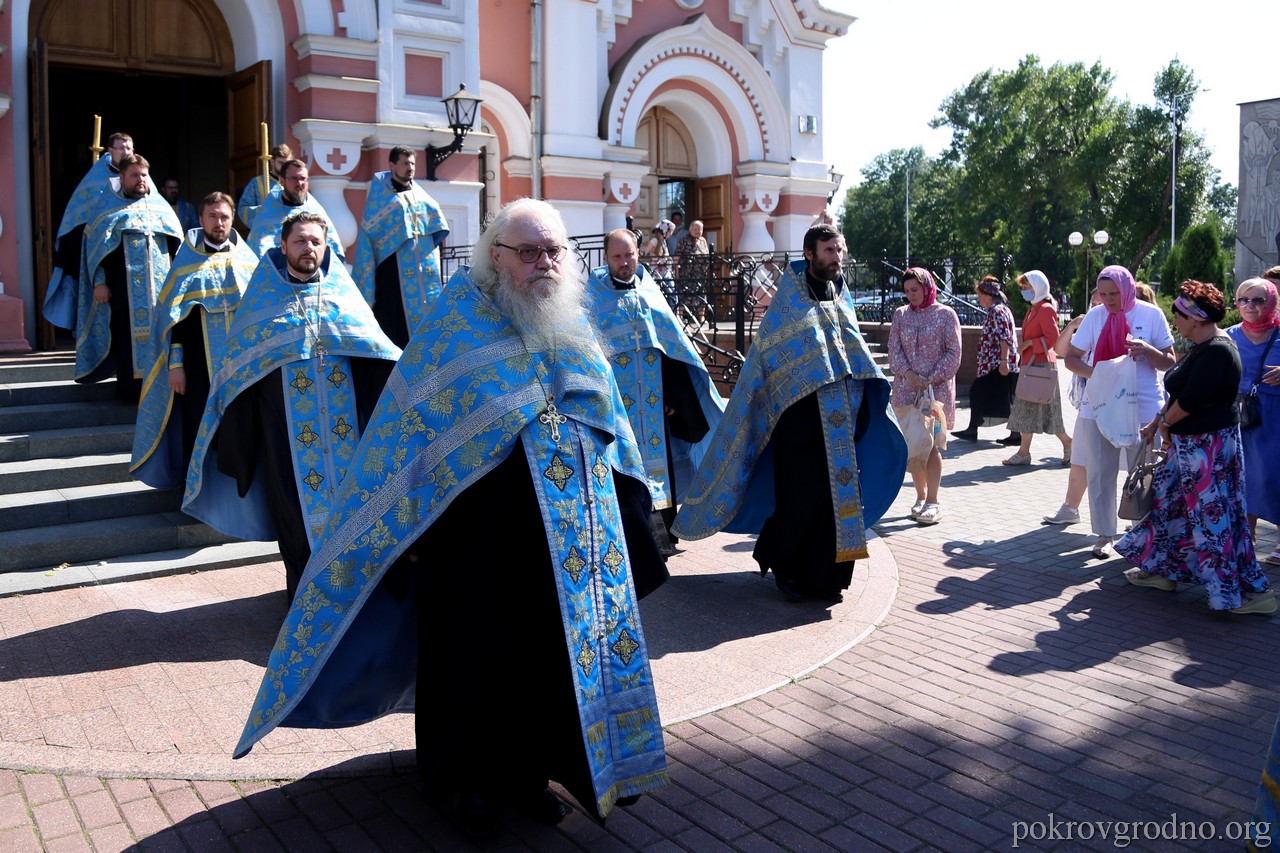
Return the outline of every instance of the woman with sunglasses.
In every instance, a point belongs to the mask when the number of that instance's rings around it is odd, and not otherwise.
[[[1226,334],[1235,342],[1242,364],[1238,393],[1255,394],[1262,422],[1251,428],[1242,427],[1241,433],[1246,479],[1245,501],[1251,532],[1255,537],[1258,518],[1280,525],[1280,478],[1274,474],[1275,459],[1280,458],[1280,324],[1276,285],[1264,278],[1251,278],[1237,286],[1235,302],[1243,322],[1227,329]],[[1262,560],[1280,566],[1280,544]]]
[[[1151,511],[1114,545],[1116,551],[1133,565],[1124,576],[1133,585],[1173,591],[1179,582],[1204,585],[1211,611],[1268,614],[1277,610],[1276,597],[1257,561],[1244,507],[1244,470],[1240,450],[1240,432],[1236,392],[1242,373],[1241,358],[1230,338],[1216,326],[1227,311],[1221,293],[1214,285],[1188,280],[1183,283],[1172,307],[1176,329],[1193,346],[1165,374],[1164,385],[1169,401],[1141,432],[1145,439],[1158,433],[1169,446],[1166,463],[1157,470],[1153,483],[1154,498]]]

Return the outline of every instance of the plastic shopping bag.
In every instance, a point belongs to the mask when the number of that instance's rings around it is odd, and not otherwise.
[[[1115,447],[1137,446],[1141,441],[1139,405],[1137,389],[1137,363],[1128,355],[1094,364],[1093,373],[1086,383],[1086,396],[1093,410],[1095,421],[1100,433]]]

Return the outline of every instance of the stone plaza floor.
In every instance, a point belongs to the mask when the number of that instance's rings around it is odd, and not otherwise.
[[[673,580],[641,604],[666,731],[671,785],[599,823],[577,810],[555,829],[509,814],[493,850],[845,851],[1118,849],[1117,834],[1137,829],[1134,850],[1240,850],[1240,823],[1249,820],[1265,750],[1278,712],[1276,618],[1210,614],[1200,588],[1161,592],[1125,584],[1122,560],[1093,560],[1087,521],[1062,529],[1039,523],[1060,504],[1067,476],[1056,440],[1041,435],[1032,446],[1032,467],[1006,468],[1007,447],[955,441],[945,453],[941,524],[921,528],[906,517],[914,492],[905,486],[841,605],[787,604],[756,571],[749,538],[724,535],[690,544],[671,562]],[[414,773],[413,720],[401,714],[358,728],[328,731],[277,730],[240,762],[229,759],[284,608],[282,567],[276,563],[0,598],[0,768],[0,850],[390,851],[474,849],[422,796]],[[1276,531],[1264,524],[1259,549],[1271,549]]]

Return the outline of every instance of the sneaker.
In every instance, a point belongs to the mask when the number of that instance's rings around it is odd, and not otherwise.
[[[1249,596],[1245,599],[1240,607],[1230,609],[1231,613],[1240,615],[1257,614],[1266,615],[1274,613],[1277,609],[1277,600],[1273,589]]]
[[[1259,560],[1262,562],[1273,565],[1280,565],[1280,545],[1278,545],[1267,555]]]
[[[1160,575],[1146,572],[1136,568],[1124,572],[1125,579],[1132,585],[1169,591],[1175,589],[1177,585],[1173,580]]]
[[[915,519],[919,524],[930,525],[935,524],[940,520],[942,515],[940,505],[936,503],[926,503]]]
[[[1064,503],[1053,515],[1043,517],[1043,522],[1047,524],[1056,525],[1068,525],[1077,523],[1081,520],[1079,510]]]

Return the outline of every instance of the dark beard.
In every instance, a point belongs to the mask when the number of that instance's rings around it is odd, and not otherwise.
[[[122,188],[121,195],[126,198],[131,200],[135,200],[143,198],[149,194],[147,190],[127,189]]]

